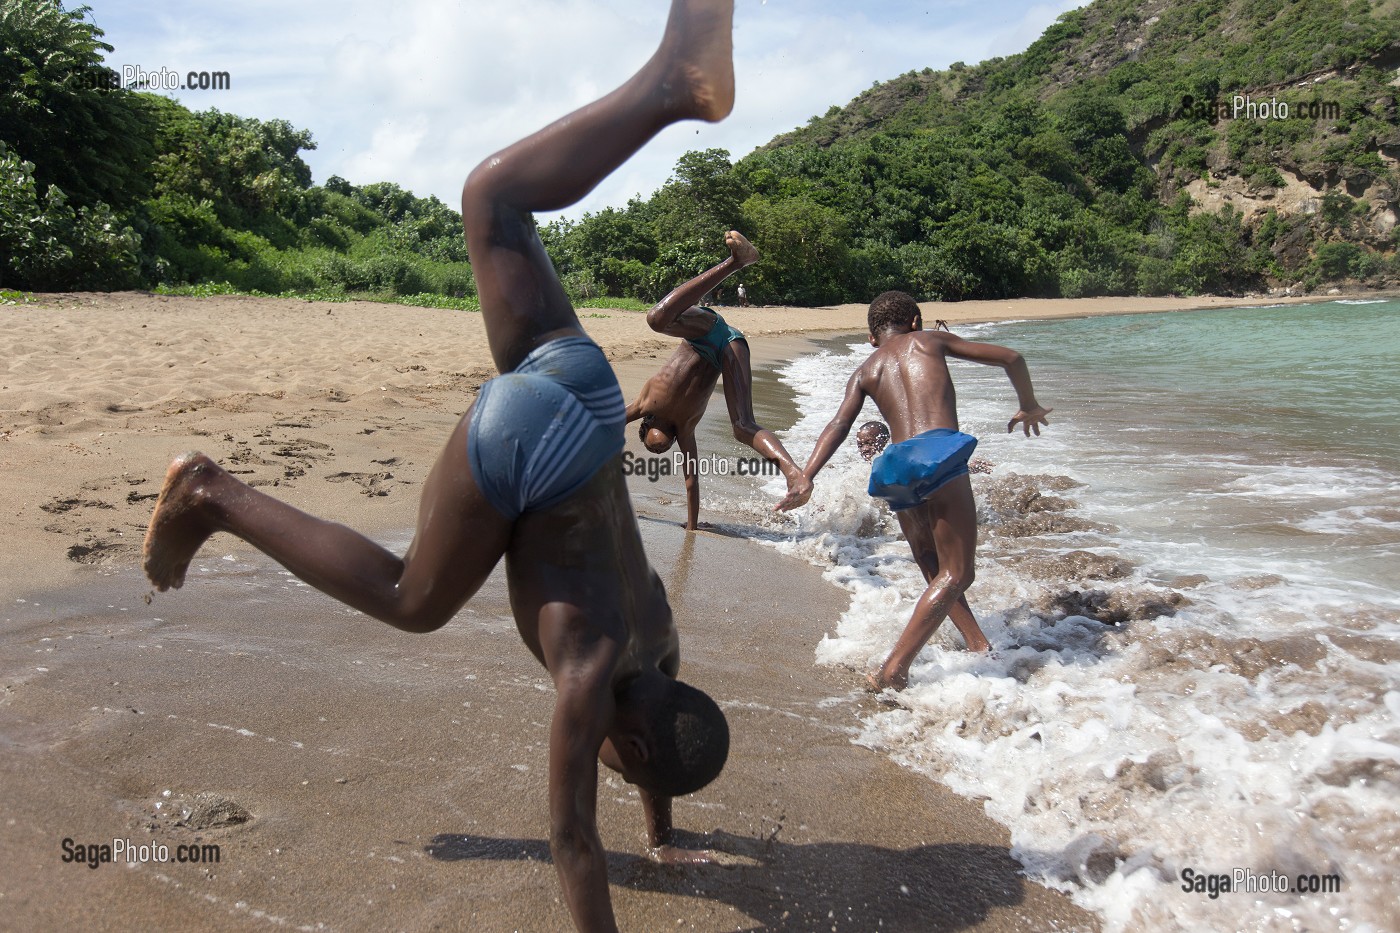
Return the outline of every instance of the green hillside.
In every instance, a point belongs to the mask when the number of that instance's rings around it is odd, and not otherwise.
[[[357,187],[335,177],[316,187],[300,152],[316,148],[311,133],[281,120],[263,121],[214,111],[194,112],[160,95],[118,89],[103,56],[113,50],[85,6],[69,11],[51,0],[0,0],[0,287],[38,290],[154,287],[301,293],[333,298],[359,293],[389,298],[430,293],[440,303],[462,302],[474,290],[458,214],[434,198],[418,198],[389,181]]]
[[[735,167],[754,197],[780,204],[806,203],[839,214],[853,238],[849,260],[868,291],[901,279],[927,296],[966,297],[1239,291],[1304,282],[1309,286],[1346,279],[1394,284],[1400,129],[1397,125],[1395,69],[1400,63],[1400,4],[1314,0],[1101,0],[1065,15],[1023,54],[973,65],[902,75],[774,140]]]
[[[744,279],[755,301],[804,304],[862,301],[890,287],[933,298],[1233,292],[1348,282],[1395,286],[1400,280],[1396,251],[1400,0],[1101,0],[1065,15],[1019,56],[893,77],[734,163],[722,149],[687,153],[654,196],[540,229],[568,290],[580,303],[608,296],[650,301],[715,261],[726,228],[745,231],[766,256]],[[196,113],[158,95],[107,89],[102,33],[85,7],[69,11],[53,0],[0,0],[0,287],[37,289],[162,287],[406,298],[469,308],[474,291],[455,210],[386,182],[356,187],[336,178],[315,186],[300,153],[315,147],[309,130],[212,111]]]

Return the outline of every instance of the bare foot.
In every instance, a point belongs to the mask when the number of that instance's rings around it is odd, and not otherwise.
[[[755,247],[739,232],[732,230],[725,234],[725,243],[730,251],[732,257],[741,268],[752,264],[758,261],[759,254]]]
[[[896,691],[901,691],[907,687],[907,676],[898,676],[886,678],[882,672],[873,672],[866,675],[869,692],[880,693],[887,689],[892,689]]]
[[[220,468],[207,457],[197,452],[180,455],[169,467],[146,534],[143,549],[143,568],[148,578],[159,591],[181,587],[190,561],[201,545],[215,530],[201,513],[199,484]]]
[[[734,100],[734,76],[732,54],[733,0],[673,0],[660,55],[666,55],[673,75],[680,87],[671,88],[678,97],[672,103],[687,117],[716,122],[725,118],[732,111]]]

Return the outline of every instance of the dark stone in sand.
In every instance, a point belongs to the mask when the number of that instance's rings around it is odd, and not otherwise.
[[[203,792],[184,802],[182,816],[176,824],[198,831],[246,823],[252,819],[252,814],[240,805],[220,795],[208,792]]]
[[[1266,735],[1271,732],[1287,736],[1302,732],[1314,737],[1320,734],[1321,730],[1332,718],[1326,708],[1316,700],[1309,700],[1295,708],[1270,715],[1262,723]],[[1256,736],[1246,736],[1252,739]]]
[[[1334,762],[1327,768],[1318,772],[1318,779],[1331,786],[1346,787],[1354,784],[1362,786],[1389,785],[1387,789],[1393,791],[1400,788],[1400,766],[1391,760],[1372,757],[1341,760]]]
[[[991,531],[998,536],[1014,538],[1093,531],[1109,530],[1105,526],[1061,513],[1041,513],[1035,515],[998,522],[988,523]]]
[[[1094,589],[1085,591],[1071,590],[1046,595],[1039,604],[1042,611],[1060,616],[1083,616],[1103,623],[1116,625],[1127,622],[1174,615],[1179,608],[1190,603],[1186,597],[1174,591],[1142,590],[1110,590]]]
[[[979,522],[994,534],[1006,537],[1024,537],[1108,529],[1103,526],[1064,514],[1077,505],[1073,500],[1045,494],[1046,490],[1061,491],[1083,485],[1067,477],[1043,475],[1021,475],[1015,473],[978,483]]]
[[[1067,553],[1057,554],[1041,551],[1026,552],[1011,559],[1017,570],[1041,580],[1056,583],[1063,581],[1106,580],[1122,579],[1132,573],[1135,565],[1131,562],[1117,557],[1096,554],[1082,550],[1075,550]]]
[[[1390,638],[1358,635],[1340,631],[1331,631],[1327,636],[1332,642],[1354,656],[1377,665],[1400,665],[1400,642]]]
[[[1145,667],[1151,669],[1207,671],[1220,668],[1249,680],[1257,678],[1261,673],[1292,664],[1306,670],[1316,670],[1317,665],[1327,654],[1327,648],[1315,638],[1308,636],[1284,637],[1267,641],[1255,638],[1229,638],[1198,630],[1174,632],[1152,639]]]
[[[1286,582],[1284,578],[1275,574],[1258,574],[1239,578],[1231,582],[1232,588],[1243,590],[1258,590],[1281,584]]]
[[[1147,788],[1162,792],[1189,779],[1192,774],[1175,748],[1169,748],[1152,753],[1145,762],[1128,761],[1120,764],[1115,775],[1116,783],[1125,790],[1132,791]]]
[[[1006,476],[990,480],[981,485],[986,506],[997,513],[1009,517],[1049,511],[1065,511],[1076,504],[1070,500],[1045,494],[1045,490],[1061,491],[1081,485],[1068,478],[1037,475],[1027,476],[1013,473]]]
[[[69,560],[77,563],[88,564],[96,564],[103,563],[127,550],[123,545],[91,539],[88,543],[71,545],[68,549],[67,554]]]

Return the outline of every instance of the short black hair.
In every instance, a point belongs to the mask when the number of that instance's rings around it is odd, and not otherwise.
[[[859,435],[867,431],[867,429],[874,429],[874,433],[878,436],[889,438],[889,429],[885,423],[878,421],[869,421],[862,424],[857,430],[857,434]]]
[[[868,312],[868,325],[871,335],[878,335],[888,329],[905,326],[911,326],[921,313],[913,297],[903,291],[887,291],[877,296],[871,303]]]
[[[654,421],[654,415],[647,414],[642,416],[639,423],[639,439],[645,446],[647,435]]]
[[[706,786],[718,776],[727,760],[730,738],[726,717],[714,700],[705,693],[681,681],[668,679],[666,692],[651,714],[652,749],[643,770],[645,776],[641,783],[657,795],[675,797],[694,792]]]

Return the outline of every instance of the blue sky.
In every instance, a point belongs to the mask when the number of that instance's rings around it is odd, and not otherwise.
[[[311,131],[319,148],[305,155],[318,184],[335,174],[358,184],[387,180],[456,206],[462,180],[472,167],[492,152],[617,86],[651,54],[660,35],[668,4],[661,0],[395,0],[190,0],[161,4],[123,0],[90,0],[93,18],[116,50],[107,57],[111,67],[230,72],[231,90],[167,92],[192,109],[216,109],[264,119],[282,118]],[[648,195],[667,180],[678,157],[689,149],[724,147],[736,159],[834,105],[843,105],[875,81],[960,60],[969,64],[1022,50],[1077,0],[891,0],[861,4],[831,0],[738,0],[735,31],[737,98],[734,114],[721,124],[686,123],[668,129],[567,215],[624,204],[631,195]]]

